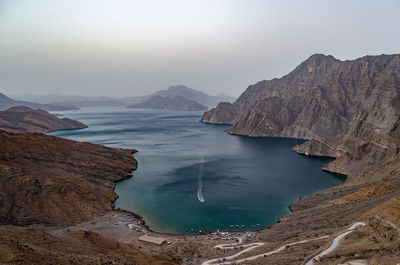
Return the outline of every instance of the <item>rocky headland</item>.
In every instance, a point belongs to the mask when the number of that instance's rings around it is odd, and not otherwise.
[[[12,107],[4,111],[0,111],[0,130],[11,132],[48,132],[57,130],[72,129],[80,129],[88,127],[80,122],[66,118],[59,119],[56,115],[51,114],[44,110],[39,109],[35,110],[28,107],[22,106],[18,106],[16,107]]]

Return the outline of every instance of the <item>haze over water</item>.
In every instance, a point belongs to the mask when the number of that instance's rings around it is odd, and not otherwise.
[[[288,205],[300,197],[342,183],[341,179],[334,175],[322,171],[322,166],[330,160],[325,159],[311,158],[299,155],[290,149],[303,140],[276,138],[254,138],[230,135],[223,131],[231,126],[203,124],[199,122],[202,112],[192,112],[165,110],[149,110],[114,108],[88,108],[82,110],[64,113],[67,117],[78,120],[88,125],[88,129],[69,131],[59,131],[51,134],[71,139],[101,144],[112,147],[131,148],[139,150],[135,157],[139,163],[133,177],[118,183],[115,191],[120,197],[116,202],[116,206],[140,214],[150,228],[158,232],[181,233],[194,233],[221,230],[248,230],[265,228],[275,223],[283,215],[289,211]]]

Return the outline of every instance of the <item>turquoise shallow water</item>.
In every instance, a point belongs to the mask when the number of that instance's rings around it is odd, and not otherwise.
[[[111,147],[134,148],[140,151],[135,156],[139,163],[138,169],[134,173],[134,177],[117,183],[116,192],[120,197],[116,202],[116,206],[142,215],[147,223],[154,231],[183,234],[220,230],[245,230],[265,228],[275,223],[283,215],[289,211],[288,205],[300,197],[341,183],[342,179],[336,176],[322,171],[322,166],[331,160],[306,157],[295,153],[290,149],[295,145],[303,142],[302,140],[278,138],[256,138],[228,135],[223,131],[230,126],[212,125],[200,123],[201,112],[193,112],[162,110],[149,110],[114,108],[89,108],[78,111],[64,112],[65,116],[85,123],[90,127],[82,130],[60,131],[51,134],[71,139],[106,145]]]

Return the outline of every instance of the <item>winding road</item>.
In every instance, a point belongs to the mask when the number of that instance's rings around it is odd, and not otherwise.
[[[308,261],[305,265],[314,265],[316,261],[317,262],[324,256],[332,252],[339,246],[342,239],[346,236],[351,233],[360,226],[364,227],[366,223],[362,222],[357,222],[352,225],[352,226],[345,230],[333,239],[333,240],[330,246],[325,250],[318,254]]]
[[[246,248],[233,255],[211,259],[203,262],[202,265],[218,265],[237,264],[257,259],[262,257],[266,257],[273,254],[278,253],[290,246],[301,244],[312,241],[328,238],[330,236],[323,236],[317,238],[299,241],[287,244],[280,247],[271,251],[265,253],[252,256],[237,260],[234,260],[241,255],[259,247],[260,247],[266,244],[262,242],[253,243],[242,245],[240,243],[222,244],[214,246],[214,248],[225,249],[231,249]],[[351,233],[360,226],[365,226],[365,223],[361,222],[357,222],[347,229],[343,231],[333,239],[331,245],[325,250],[315,256],[308,261],[305,265],[313,265],[321,259],[324,256],[330,253],[336,249],[340,244],[341,240],[347,235]]]

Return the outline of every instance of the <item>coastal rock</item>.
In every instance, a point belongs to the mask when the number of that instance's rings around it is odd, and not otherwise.
[[[86,125],[77,121],[66,118],[61,119],[56,116],[51,114],[46,111],[40,109],[38,110],[34,110],[30,108],[22,106],[18,106],[10,108],[5,111],[0,112],[0,130],[11,132],[46,132],[65,129],[77,129],[86,128]]]
[[[136,150],[126,150],[106,147],[93,144],[77,142],[38,133],[23,133],[15,134],[0,131],[0,223],[24,225],[35,223],[59,225],[67,225],[90,220],[95,217],[101,216],[106,212],[113,209],[113,203],[117,196],[113,191],[115,182],[131,176],[131,171],[137,168],[137,162],[132,155]]]

